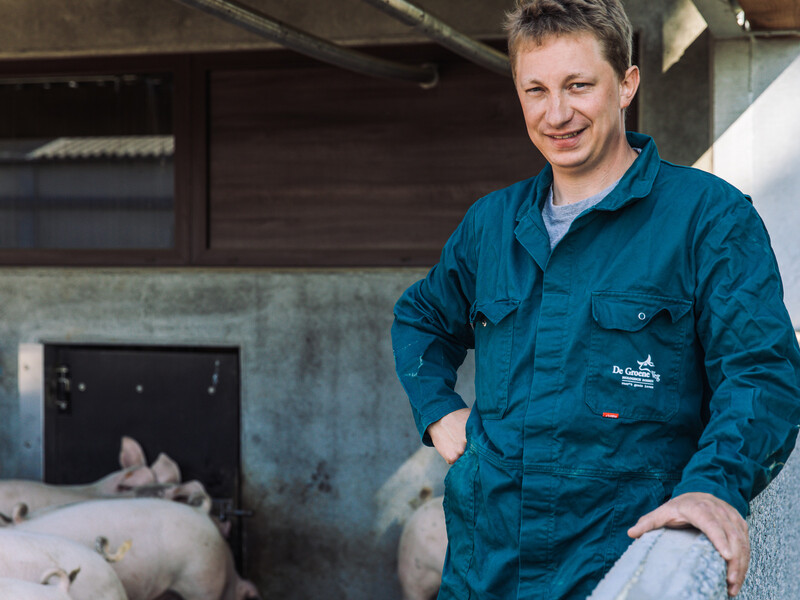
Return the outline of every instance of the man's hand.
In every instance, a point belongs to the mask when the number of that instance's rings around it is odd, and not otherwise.
[[[726,561],[728,566],[727,572],[728,594],[733,597],[739,592],[744,581],[750,558],[750,547],[747,523],[730,504],[707,493],[694,492],[680,495],[670,500],[655,510],[641,517],[633,528],[628,529],[628,535],[633,538],[637,538],[648,531],[662,527],[677,528],[693,526],[703,532]]]
[[[430,425],[427,430],[436,449],[448,464],[453,464],[464,452],[466,448],[466,423],[470,413],[470,408],[463,408],[452,412]]]

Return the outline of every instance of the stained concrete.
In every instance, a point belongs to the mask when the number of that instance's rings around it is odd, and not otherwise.
[[[20,343],[39,342],[217,345],[239,347],[241,362],[243,505],[256,513],[247,523],[248,574],[267,597],[346,599],[400,597],[394,564],[400,524],[426,492],[440,493],[445,464],[432,450],[422,450],[402,388],[396,379],[389,336],[392,306],[403,290],[425,272],[420,270],[284,272],[263,270],[1,269],[0,274],[0,419],[0,476],[17,476],[20,442],[17,355]],[[461,389],[466,397],[473,396],[469,384]]]

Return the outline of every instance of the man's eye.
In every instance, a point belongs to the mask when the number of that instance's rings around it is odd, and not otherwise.
[[[531,93],[538,93],[542,91],[542,88],[540,87],[534,87],[526,89],[528,90],[525,91],[530,94]]]
[[[574,89],[579,89],[577,90],[585,89],[591,86],[590,85],[590,84],[583,82],[574,82],[571,87]]]

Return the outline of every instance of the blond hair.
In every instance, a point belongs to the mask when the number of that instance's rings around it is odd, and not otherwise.
[[[515,68],[517,55],[521,47],[530,43],[541,45],[548,36],[582,33],[591,33],[599,40],[605,58],[622,80],[631,64],[633,30],[631,24],[619,0],[517,0],[517,7],[507,15],[506,28],[508,35],[508,48],[513,72]]]

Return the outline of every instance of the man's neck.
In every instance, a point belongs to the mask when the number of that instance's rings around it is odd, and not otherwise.
[[[603,191],[621,178],[639,155],[623,138],[623,144],[618,151],[614,153],[613,161],[606,162],[602,170],[598,169],[591,173],[574,173],[553,169],[553,201],[554,205],[572,204],[583,200]]]

